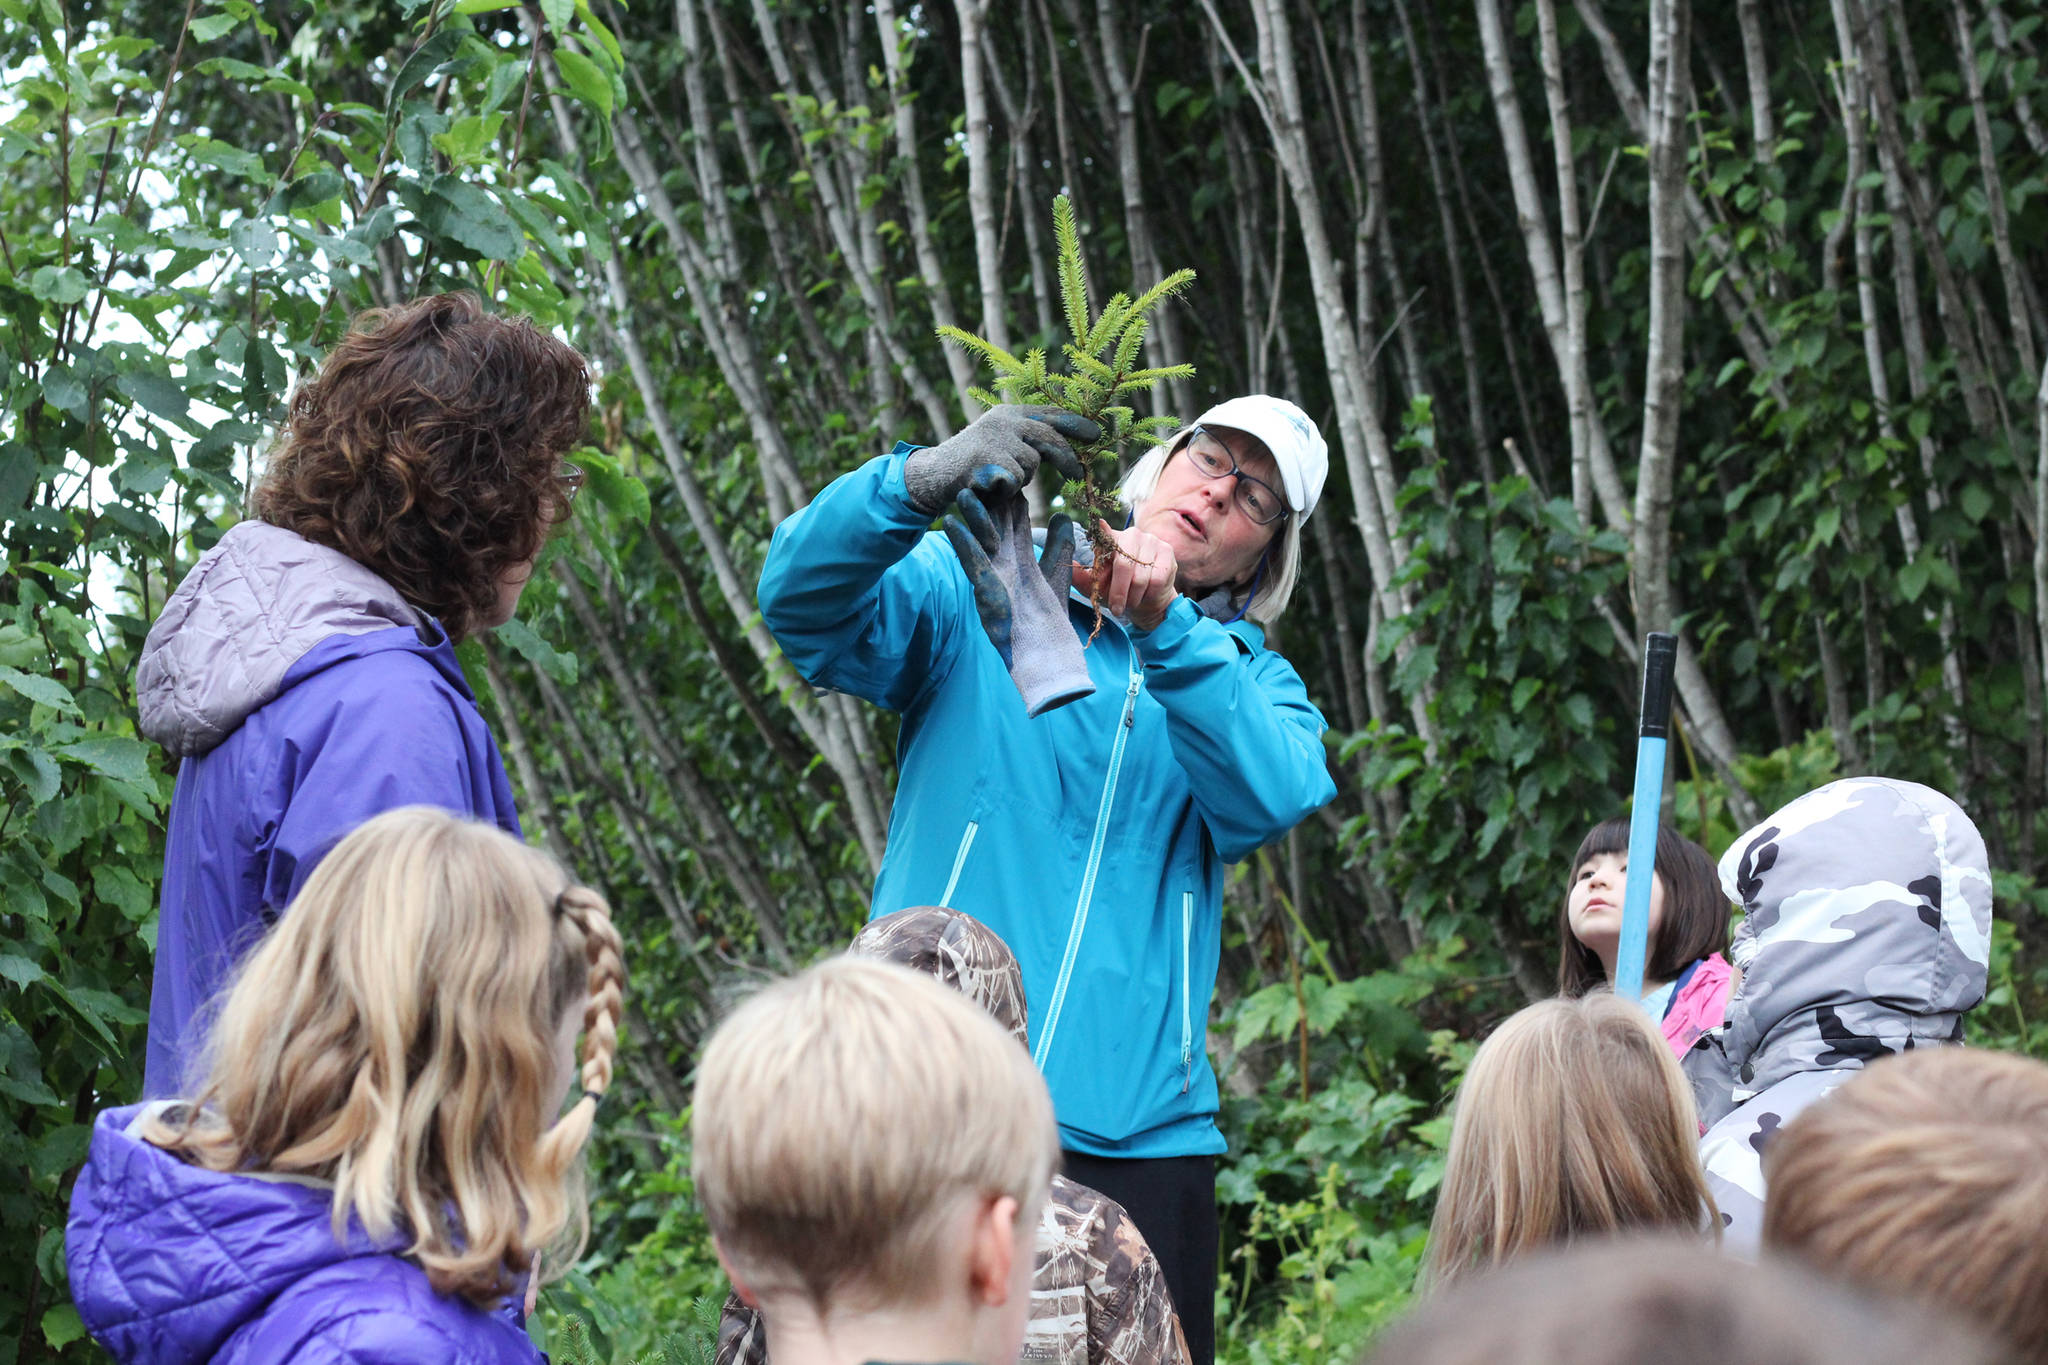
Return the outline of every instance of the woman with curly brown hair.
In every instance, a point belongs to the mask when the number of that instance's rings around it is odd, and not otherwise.
[[[499,752],[454,655],[455,643],[509,619],[549,532],[567,513],[575,475],[562,461],[586,428],[589,376],[581,355],[527,321],[488,315],[472,294],[448,294],[365,314],[291,400],[283,434],[251,499],[255,518],[231,528],[185,578],[152,629],[137,672],[142,731],[181,761],[170,816],[144,1085],[152,1098],[182,1093],[201,1026],[194,1021],[240,957],[294,896],[329,848],[366,819],[397,806],[422,803],[520,830]]]

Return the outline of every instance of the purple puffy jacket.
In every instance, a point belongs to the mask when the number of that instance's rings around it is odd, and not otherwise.
[[[86,1165],[73,1190],[65,1247],[73,1298],[87,1329],[123,1365],[327,1365],[545,1365],[509,1304],[495,1313],[435,1292],[421,1268],[369,1240],[353,1223],[344,1243],[332,1231],[330,1189],[314,1182],[205,1171],[145,1142],[134,1133],[143,1105],[100,1114]]]
[[[141,729],[181,761],[171,806],[148,1033],[144,1094],[157,1099],[188,1093],[200,1079],[188,1073],[202,1041],[205,1006],[327,852],[359,824],[384,811],[412,803],[436,806],[520,833],[511,791],[497,748],[445,633],[378,576],[345,555],[268,524],[248,520],[230,529],[185,577],[151,630],[137,673]]]

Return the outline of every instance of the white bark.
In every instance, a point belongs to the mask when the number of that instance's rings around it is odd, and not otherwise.
[[[969,204],[974,233],[982,309],[981,336],[999,348],[1011,350],[1000,254],[999,227],[994,203],[995,179],[989,109],[980,39],[988,10],[988,0],[959,0],[956,7],[960,26],[960,59],[968,150]]]
[[[2021,370],[2030,375],[2037,369],[2034,319],[2012,243],[2005,193],[1998,168],[1969,19],[1963,0],[1954,0],[1952,12],[1959,67],[1964,75],[1966,92],[1970,101],[1981,176],[1994,247],[2006,296],[2011,340]]]
[[[1442,236],[1440,247],[1449,268],[1455,322],[1458,334],[1468,430],[1486,483],[1494,483],[1493,440],[1479,373],[1479,354],[1464,266],[1464,261],[1437,142],[1437,116],[1426,80],[1416,33],[1405,0],[1396,0],[1395,6],[1409,60],[1416,115],[1422,131],[1427,167]]]
[[[1265,117],[1277,159],[1290,190],[1300,228],[1353,499],[1380,609],[1387,619],[1399,618],[1410,608],[1409,592],[1393,583],[1409,554],[1399,533],[1393,453],[1373,406],[1326,223],[1305,131],[1301,97],[1284,0],[1253,0],[1263,81],[1255,81],[1237,53],[1212,0],[1200,0],[1206,14]],[[1429,752],[1435,752],[1435,728],[1427,713],[1427,695],[1434,689],[1426,688],[1411,696],[1411,717]],[[1405,637],[1397,648],[1404,659],[1414,648],[1413,637]]]
[[[844,171],[837,158],[821,157],[793,126],[793,148],[809,174],[832,241],[867,313],[868,330],[911,393],[935,439],[944,440],[955,431],[951,414],[889,323],[893,311],[874,265],[875,253],[867,239],[872,236],[872,225],[862,225],[856,190],[841,182]],[[766,0],[752,0],[755,24],[780,89],[793,93],[801,89],[775,17],[769,11]],[[818,100],[832,99],[832,93],[812,71],[812,85]],[[815,146],[826,147],[839,139],[821,139]]]
[[[1151,286],[1166,275],[1157,253],[1143,191],[1137,116],[1137,94],[1142,75],[1143,36],[1139,44],[1139,68],[1133,71],[1125,60],[1122,28],[1125,6],[1106,0],[1096,0],[1096,22],[1103,69],[1115,115],[1114,138],[1127,239],[1134,278],[1132,294]],[[1184,362],[1176,313],[1178,301],[1169,299],[1153,312],[1143,349],[1150,366],[1165,366]],[[1167,404],[1186,421],[1194,417],[1192,386],[1182,379],[1167,383]]]
[[[1573,345],[1567,282],[1553,245],[1528,139],[1514,88],[1512,66],[1498,0],[1476,0],[1475,4],[1494,107],[1527,258],[1536,284],[1539,306],[1569,407],[1587,413],[1583,426],[1573,419],[1574,494],[1584,523],[1591,526],[1594,502],[1610,527],[1626,532],[1632,518],[1604,425],[1590,407],[1591,384],[1585,347]],[[1583,280],[1580,276],[1580,306],[1583,310]]]
[[[1652,97],[1651,136],[1648,148],[1650,240],[1649,323],[1641,446],[1638,464],[1631,570],[1640,632],[1671,630],[1674,615],[1669,577],[1671,511],[1677,459],[1679,409],[1683,391],[1683,332],[1686,278],[1682,195],[1686,165],[1685,126],[1690,15],[1689,0],[1652,0],[1648,84]]]
[[[1537,0],[1538,29],[1556,177],[1565,316],[1565,343],[1571,359],[1564,372],[1571,443],[1573,503],[1582,523],[1591,525],[1594,493],[1591,426],[1595,419],[1587,357],[1587,299],[1584,272],[1584,252],[1570,114],[1564,83],[1554,0]],[[1495,100],[1502,97],[1502,87],[1495,83]],[[1511,77],[1505,93],[1513,99]]]

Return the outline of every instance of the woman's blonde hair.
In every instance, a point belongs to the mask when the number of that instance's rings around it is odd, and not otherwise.
[[[1264,557],[1264,574],[1256,572],[1246,582],[1230,585],[1233,604],[1261,627],[1269,627],[1285,612],[1298,580],[1302,555],[1303,516],[1294,510],[1278,524],[1277,532]],[[1191,437],[1194,427],[1184,427],[1140,458],[1122,480],[1117,495],[1124,506],[1134,511],[1153,494],[1166,463]]]
[[[571,882],[555,860],[497,829],[425,807],[407,807],[368,820],[330,852],[238,974],[210,1028],[206,1078],[188,1103],[167,1110],[143,1127],[146,1139],[210,1170],[298,1175],[333,1182],[334,1235],[345,1238],[350,1215],[380,1244],[398,1237],[438,1291],[486,1304],[505,1294],[544,1246],[551,1266],[566,1269],[588,1232],[579,1157],[612,1074],[624,988],[621,942],[602,897]],[[571,1008],[582,1018],[581,1097],[561,1114],[555,1038]]]
[[[1572,999],[1550,999],[1530,1006],[1506,1020],[1477,1051],[1460,1090],[1447,1160],[1430,1234],[1427,1267],[1431,1287],[1538,1247],[1621,1230],[1718,1230],[1719,1220],[1696,1153],[1699,1129],[1690,1090],[1665,1041],[1641,1008],[1603,991]]]

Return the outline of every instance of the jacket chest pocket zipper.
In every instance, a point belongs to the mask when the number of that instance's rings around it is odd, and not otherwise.
[[[965,827],[947,883],[937,903],[941,907],[952,908],[952,901],[971,848],[978,832],[978,821],[969,821]]]
[[[1143,665],[1134,645],[1127,645],[1129,680],[1120,725],[1115,733],[1087,859],[1065,949],[1050,1001],[1044,1030],[1033,1051],[1033,1061],[1043,1072],[1055,1038],[1089,914],[1120,773],[1136,703],[1143,684]]]
[[[1190,988],[1191,975],[1190,954],[1194,898],[1191,892],[1184,892],[1182,904],[1181,947],[1181,1061],[1184,1071],[1183,1095],[1189,1092],[1192,1078],[1192,1006]]]

